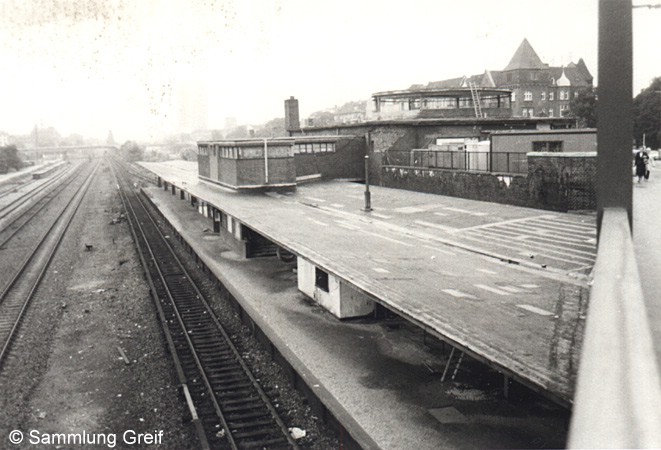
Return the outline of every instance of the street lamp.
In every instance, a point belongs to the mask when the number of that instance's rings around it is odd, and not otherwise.
[[[371,203],[371,194],[369,188],[369,155],[365,155],[364,159],[365,161],[365,190],[364,195],[365,203],[364,207],[361,211],[368,212],[372,212]]]

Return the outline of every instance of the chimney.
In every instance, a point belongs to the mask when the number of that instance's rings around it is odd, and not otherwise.
[[[290,134],[290,136],[292,132],[300,131],[299,109],[298,100],[291,96],[289,99],[285,100],[285,128]]]

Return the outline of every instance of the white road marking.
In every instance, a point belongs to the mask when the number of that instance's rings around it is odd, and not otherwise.
[[[499,288],[505,291],[513,293],[518,293],[525,292],[520,289],[518,289],[512,286],[499,286]]]
[[[371,215],[382,219],[390,219],[393,217],[391,216],[390,216],[382,214],[372,212]]]
[[[325,201],[326,200],[313,197],[307,196],[305,198],[309,199],[310,200],[322,203],[325,202]]]
[[[496,288],[485,285],[479,284],[475,284],[475,286],[484,290],[501,295],[510,295],[510,293]]]
[[[388,270],[381,268],[376,267],[378,268],[372,268],[372,270],[376,271],[374,272],[383,273],[390,273]]]
[[[476,299],[476,297],[470,294],[465,293],[454,289],[443,289],[442,291],[457,298],[467,298]]]
[[[336,219],[335,223],[344,228],[355,231],[356,230],[360,230],[360,227],[358,227],[349,223],[341,221],[337,221]]]
[[[455,228],[439,224],[437,224],[420,220],[415,220],[414,223],[421,225],[438,229],[448,232],[453,232],[458,230]]]
[[[402,207],[394,209],[395,212],[406,214],[410,214],[415,213],[424,212],[424,209],[409,206],[407,207]]]
[[[518,286],[528,289],[534,289],[539,288],[539,286],[535,284],[523,284]]]
[[[519,304],[521,305],[515,305],[518,307],[531,312],[541,315],[546,316],[551,316],[555,314],[553,313],[548,311],[531,305],[523,304]]]
[[[344,205],[342,204],[332,203],[334,204],[331,204],[332,207],[339,208],[344,208]]]
[[[458,208],[450,207],[444,207],[445,210],[462,213],[464,214],[475,215],[480,216],[487,215],[487,213],[479,212],[475,212]]]
[[[435,212],[432,214],[439,216],[448,216],[446,215],[448,214],[439,212]]]
[[[476,270],[489,274],[493,274],[492,275],[497,273],[497,272],[486,269],[483,269],[481,268]]]
[[[362,230],[363,233],[371,235],[392,242],[409,247],[412,247],[412,245],[405,242],[390,238],[377,233],[370,232],[368,231]]]
[[[328,226],[328,223],[323,223],[325,222],[318,221],[312,218],[308,217],[307,219],[312,222],[319,225],[324,226]]]

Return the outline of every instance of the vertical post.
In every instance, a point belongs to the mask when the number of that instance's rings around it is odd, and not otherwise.
[[[369,188],[369,155],[365,155],[364,159],[365,161],[365,189],[364,196],[365,204],[362,210],[365,212],[372,212],[371,203],[371,194]]]
[[[264,154],[264,164],[265,180],[265,184],[269,183],[268,162],[268,157],[267,153],[268,149],[267,139],[265,137],[264,139],[264,150],[263,148]]]
[[[627,212],[631,229],[633,229],[632,216],[632,196],[631,157],[633,124],[632,117],[632,0],[599,0],[599,41],[598,62],[599,100],[597,106],[597,115],[598,119],[597,134],[598,149],[597,156],[597,181],[596,185],[598,230],[600,234],[604,207],[623,207]]]

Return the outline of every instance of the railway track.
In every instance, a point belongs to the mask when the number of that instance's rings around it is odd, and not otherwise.
[[[139,252],[181,385],[199,435],[202,448],[261,449],[294,449],[298,447],[267,396],[246,365],[224,329],[152,218],[144,202],[136,192],[132,191],[127,180],[118,178],[122,200],[126,209],[135,242]]]
[[[7,217],[22,206],[26,202],[34,198],[57,183],[73,169],[65,170],[59,172],[45,182],[37,185],[22,195],[12,200],[5,205],[0,207],[0,221],[4,220]],[[9,194],[5,194],[6,197]]]
[[[78,166],[71,171],[66,178],[59,183],[53,191],[40,198],[30,206],[15,216],[8,219],[7,223],[5,223],[0,231],[0,250],[2,250],[9,241],[15,236],[38,214],[46,207],[68,186],[71,184],[82,171],[82,166]]]
[[[18,271],[0,293],[0,369],[8,355],[11,347],[26,311],[40,284],[52,259],[58,248],[90,185],[99,163],[97,164],[71,198],[61,213],[48,230],[44,233],[36,246],[19,267]]]

